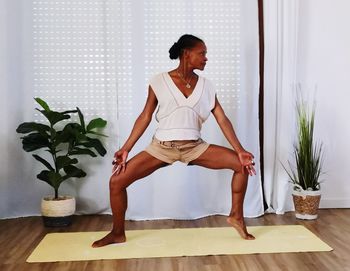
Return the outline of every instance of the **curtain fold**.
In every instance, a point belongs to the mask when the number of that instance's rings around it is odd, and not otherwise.
[[[265,174],[264,189],[265,197],[268,207],[268,212],[274,212],[280,214],[293,209],[291,198],[291,186],[289,183],[288,176],[284,170],[282,164],[287,166],[287,162],[291,157],[293,140],[295,137],[295,98],[297,51],[298,23],[298,16],[299,0],[266,0],[264,3],[264,22],[265,46],[264,109],[264,168]]]

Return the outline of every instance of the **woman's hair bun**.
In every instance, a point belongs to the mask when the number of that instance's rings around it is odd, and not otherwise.
[[[181,50],[178,43],[176,41],[171,48],[169,50],[169,55],[170,59],[176,59],[178,58],[180,54],[180,50]]]

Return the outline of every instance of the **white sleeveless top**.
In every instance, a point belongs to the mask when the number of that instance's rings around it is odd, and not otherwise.
[[[214,107],[215,103],[215,97],[216,93],[213,85],[210,81],[203,77],[199,76],[197,83],[191,95],[187,99],[177,87],[168,73],[168,71],[155,76],[150,80],[150,84],[158,100],[158,109],[156,115],[156,119],[158,122],[158,127],[154,135],[157,139],[162,141],[181,140],[198,140],[201,136],[200,131],[203,123],[209,116],[211,111]]]

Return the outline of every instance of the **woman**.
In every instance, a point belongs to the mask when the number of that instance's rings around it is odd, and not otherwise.
[[[207,50],[205,43],[200,39],[192,35],[184,35],[169,49],[170,59],[180,59],[179,67],[171,71],[159,74],[151,79],[148,92],[148,97],[144,109],[137,119],[129,137],[121,149],[115,153],[113,172],[110,181],[110,199],[113,216],[113,230],[103,238],[93,243],[92,247],[99,247],[114,243],[126,242],[124,225],[127,206],[127,193],[126,188],[135,181],[149,175],[156,170],[178,161],[191,165],[197,165],[213,169],[230,169],[234,171],[231,187],[232,197],[232,208],[226,221],[236,229],[242,238],[249,240],[255,239],[253,235],[248,233],[245,224],[243,214],[243,203],[249,175],[255,174],[253,155],[244,149],[237,138],[232,125],[217,99],[213,85],[206,79],[194,73],[195,69],[204,70],[207,60],[206,54]],[[206,143],[200,137],[201,125],[212,112],[223,133],[233,149]],[[127,161],[128,154],[134,145],[144,132],[151,121],[153,113],[159,104],[156,118],[159,124],[151,144],[146,149]]]

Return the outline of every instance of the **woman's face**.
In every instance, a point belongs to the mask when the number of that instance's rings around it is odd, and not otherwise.
[[[188,62],[193,68],[194,69],[204,70],[207,60],[208,60],[206,56],[207,52],[207,49],[205,44],[201,42],[198,42],[196,46],[188,50]]]

